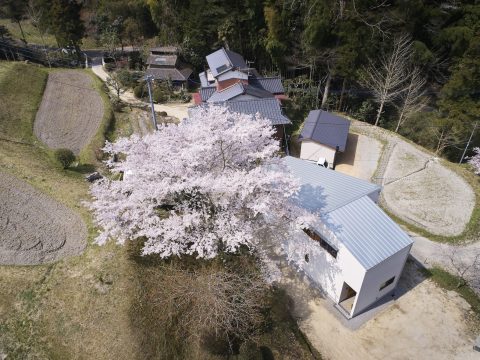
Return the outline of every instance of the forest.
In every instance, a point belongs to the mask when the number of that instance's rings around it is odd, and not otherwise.
[[[480,59],[480,4],[472,0],[421,1],[417,0],[249,0],[242,1],[212,0],[88,0],[81,1],[54,0],[4,0],[1,15],[15,22],[32,15],[32,9],[37,9],[37,26],[42,32],[54,35],[59,45],[81,47],[86,38],[105,48],[130,45],[139,48],[155,45],[176,45],[180,47],[183,60],[191,65],[197,74],[205,68],[205,55],[222,46],[239,53],[264,75],[282,75],[290,100],[286,112],[294,122],[293,131],[297,130],[310,109],[319,108],[346,113],[354,118],[390,129],[452,161],[458,162],[471,135],[470,149],[480,144],[480,132],[475,131],[479,117]]]

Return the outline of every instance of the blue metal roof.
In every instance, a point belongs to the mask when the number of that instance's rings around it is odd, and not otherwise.
[[[311,140],[331,147],[335,149],[337,145],[341,152],[345,151],[349,130],[350,122],[342,117],[322,110],[311,110],[304,124],[299,140]]]
[[[244,93],[244,89],[242,85],[239,83],[237,83],[233,85],[220,91],[215,91],[210,97],[207,101],[210,102],[217,102],[226,101]]]
[[[338,240],[342,242],[345,246],[360,263],[367,270],[373,267],[403,249],[411,245],[413,242],[409,236],[386,214],[366,195],[358,199],[330,212],[321,218],[329,228],[333,230]]]
[[[290,120],[282,113],[279,101],[274,98],[263,98],[265,99],[246,100],[215,102],[214,103],[210,102],[197,105],[201,107],[216,106],[223,106],[233,112],[251,115],[255,117],[259,114],[260,116],[270,120],[273,125],[291,124]],[[192,109],[197,106],[193,106]]]
[[[338,240],[346,247],[365,269],[373,267],[402,249],[409,246],[413,243],[409,236],[374,203],[367,195],[380,191],[380,187],[362,180],[321,167],[312,162],[291,157],[285,157],[284,160],[288,168],[299,180],[301,184],[301,189],[294,201],[299,205],[310,211],[318,213],[321,221],[333,232]]]
[[[285,91],[283,87],[282,82],[280,77],[271,77],[261,78],[253,77],[249,79],[249,84],[256,87],[261,88],[273,94],[283,94]]]
[[[289,169],[299,180],[302,185],[302,188],[297,197],[296,201],[303,207],[313,212],[327,213],[359,198],[380,191],[381,187],[375,184],[319,166],[314,162],[304,160],[288,156],[284,160]]]
[[[220,74],[225,72],[233,68],[242,69],[247,67],[245,61],[241,55],[231,51],[222,48],[206,56],[206,59],[210,69],[210,70],[215,78]]]

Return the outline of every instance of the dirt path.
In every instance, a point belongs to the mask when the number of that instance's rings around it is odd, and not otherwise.
[[[55,261],[67,256],[79,255],[86,246],[87,231],[86,226],[81,218],[68,208],[40,192],[28,184],[10,175],[0,172],[0,265],[29,265]]]
[[[34,128],[35,135],[51,148],[70,148],[76,155],[89,143],[96,133],[103,117],[104,111],[103,99],[93,87],[93,79],[86,72],[75,70],[63,70],[50,73],[41,104],[35,119]]]
[[[425,229],[431,233],[440,235],[453,236],[461,234],[469,221],[475,204],[475,194],[469,184],[461,177],[441,164],[441,160],[435,158],[432,154],[420,149],[388,131],[357,121],[352,121],[352,130],[368,136],[382,140],[386,143],[375,177],[374,181],[383,185],[382,202],[393,214],[412,224]]]
[[[350,329],[343,318],[333,306],[331,301],[323,298],[316,290],[312,290],[308,280],[297,273],[287,271],[284,275],[283,284],[294,303],[294,311],[302,330],[311,342],[321,353],[324,358],[333,360],[412,359],[463,360],[478,359],[478,354],[472,348],[475,336],[467,320],[472,314],[468,304],[454,292],[447,292],[439,288],[432,282],[422,276],[413,262],[409,261],[399,283],[399,297],[356,330]]]
[[[154,104],[154,108],[156,112],[160,112],[164,111],[170,116],[176,117],[180,121],[188,117],[188,107],[194,103],[189,103],[178,103],[158,104]],[[120,96],[121,100],[127,103],[134,104],[140,104],[144,105],[145,103],[136,98],[131,90],[123,92]],[[100,64],[92,66],[92,71],[101,79],[106,82],[108,75]]]

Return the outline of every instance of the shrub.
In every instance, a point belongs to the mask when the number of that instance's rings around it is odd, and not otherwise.
[[[104,69],[108,72],[109,72],[113,71],[116,67],[115,63],[107,63],[104,65]]]
[[[117,72],[118,79],[123,86],[127,88],[134,88],[138,83],[138,82],[142,77],[142,73],[140,72],[133,72],[126,69],[122,69]]]
[[[153,101],[156,103],[163,103],[168,101],[169,97],[168,92],[167,92],[163,89],[159,87],[153,90],[153,95],[152,93]]]
[[[143,82],[134,87],[133,92],[134,92],[134,96],[139,99],[142,99],[146,97],[148,93],[148,91],[146,88],[146,84]]]
[[[67,169],[75,160],[75,156],[73,152],[69,149],[62,148],[60,149],[55,150],[55,157],[58,162],[62,165],[64,169]]]

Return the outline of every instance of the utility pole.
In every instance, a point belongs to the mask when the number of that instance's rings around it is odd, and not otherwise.
[[[155,131],[156,130],[158,130],[157,121],[155,112],[154,107],[152,95],[152,91],[151,82],[153,78],[153,76],[152,75],[148,75],[145,77],[145,81],[146,79],[148,89],[150,102],[151,105],[152,119]]]
[[[467,150],[471,141],[475,131],[478,124],[478,121],[476,121],[473,128],[468,141],[463,153],[459,162],[460,165],[462,163],[465,156]]]

